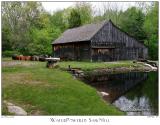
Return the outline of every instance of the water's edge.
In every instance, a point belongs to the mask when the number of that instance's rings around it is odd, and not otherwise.
[[[152,84],[153,83],[148,84],[147,80],[150,80],[151,79],[149,75],[151,73],[155,74],[157,73],[158,75],[158,72],[141,72],[134,71],[130,72],[122,72],[106,73],[106,72],[103,74],[98,73],[98,75],[95,75],[95,73],[91,72],[91,75],[90,73],[88,78],[88,72],[86,76],[84,74],[84,77],[80,77],[80,81],[81,80],[87,84],[88,84],[96,89],[100,96],[106,101],[118,108],[119,110],[127,113],[127,115],[146,115],[144,116],[153,115],[157,115],[158,113],[158,106],[157,108],[153,108],[155,107],[150,100],[149,96],[144,96],[148,93],[145,89],[145,92],[143,92],[144,91],[143,88],[149,89],[148,88],[147,86],[151,86]],[[136,95],[137,91],[133,89],[139,88],[137,87],[142,86],[142,90],[142,94],[139,96]],[[128,99],[127,94],[130,95],[128,94],[132,93],[132,95],[133,96],[129,97],[134,99]],[[152,79],[156,81],[156,84],[158,84],[158,79]],[[155,90],[154,89],[150,90],[152,91],[151,95],[153,94]],[[155,94],[156,98],[157,97],[159,96]],[[144,84],[146,83],[147,85]],[[158,91],[157,89],[156,92]],[[134,91],[136,92],[131,92]],[[157,100],[158,102],[158,97]]]

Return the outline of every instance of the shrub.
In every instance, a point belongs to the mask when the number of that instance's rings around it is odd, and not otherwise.
[[[10,57],[15,54],[20,55],[20,53],[16,51],[11,51],[7,50],[2,52],[2,57]]]

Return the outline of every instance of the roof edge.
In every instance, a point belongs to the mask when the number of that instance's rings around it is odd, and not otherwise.
[[[147,48],[148,47],[144,45],[146,44],[142,43],[133,36],[128,33],[122,29],[117,26],[110,20],[110,21],[114,27],[118,29],[122,32],[124,33],[128,36],[132,38],[136,41],[143,46]]]
[[[55,45],[66,44],[72,43],[85,42],[89,42],[90,40],[91,39],[87,40],[79,41],[75,41],[64,43],[51,43],[51,45]]]
[[[99,30],[97,30],[97,31],[90,39],[90,40],[100,31],[100,28],[101,30],[104,26],[105,25],[111,21],[109,18],[109,21],[104,20],[104,24],[99,28]]]
[[[86,24],[78,27],[68,29],[64,31],[61,35],[64,35],[62,34],[68,30],[70,30],[82,27],[87,25],[94,24],[98,24],[102,22],[103,22],[102,26],[97,30],[97,32],[93,34],[90,38],[90,39],[84,41],[86,41],[91,40],[95,34],[97,34],[97,33],[104,25],[110,21],[109,19],[109,21],[103,20],[103,21],[95,23]],[[58,43],[53,42],[55,41],[59,38],[60,38],[59,36],[56,40],[52,41],[51,45],[52,43],[52,45],[55,44],[60,44]],[[71,42],[75,42],[77,41],[73,41]],[[82,41],[78,41],[76,42],[80,42]]]

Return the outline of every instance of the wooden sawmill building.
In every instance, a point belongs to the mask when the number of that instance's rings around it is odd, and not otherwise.
[[[89,24],[75,28],[69,29],[64,32],[59,38],[52,42],[52,46],[54,55],[54,57],[58,57],[62,59],[63,60],[71,60],[102,61],[110,61],[125,60],[146,59],[148,55],[148,49],[141,43],[127,33],[123,31],[115,25],[113,23],[110,19],[109,21],[103,21],[99,23],[93,24]]]

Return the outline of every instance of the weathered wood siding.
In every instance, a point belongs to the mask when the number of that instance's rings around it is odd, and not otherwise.
[[[87,60],[89,61],[91,56],[90,53],[90,42],[88,41],[84,42],[80,42],[70,43],[64,44],[54,45],[53,48],[54,53],[54,57],[58,57],[62,59],[60,60]]]
[[[123,32],[113,24],[111,23],[113,22],[108,22],[110,23],[107,23],[92,37],[91,42],[91,49],[92,47],[91,53],[91,57],[93,61],[106,61],[123,60],[129,60],[141,58],[147,58],[148,52],[147,48],[132,37],[127,34]]]
[[[64,44],[60,45],[56,45],[53,47],[54,51],[54,57],[58,57],[64,60],[66,59],[70,60],[74,60],[74,45],[72,44]]]

